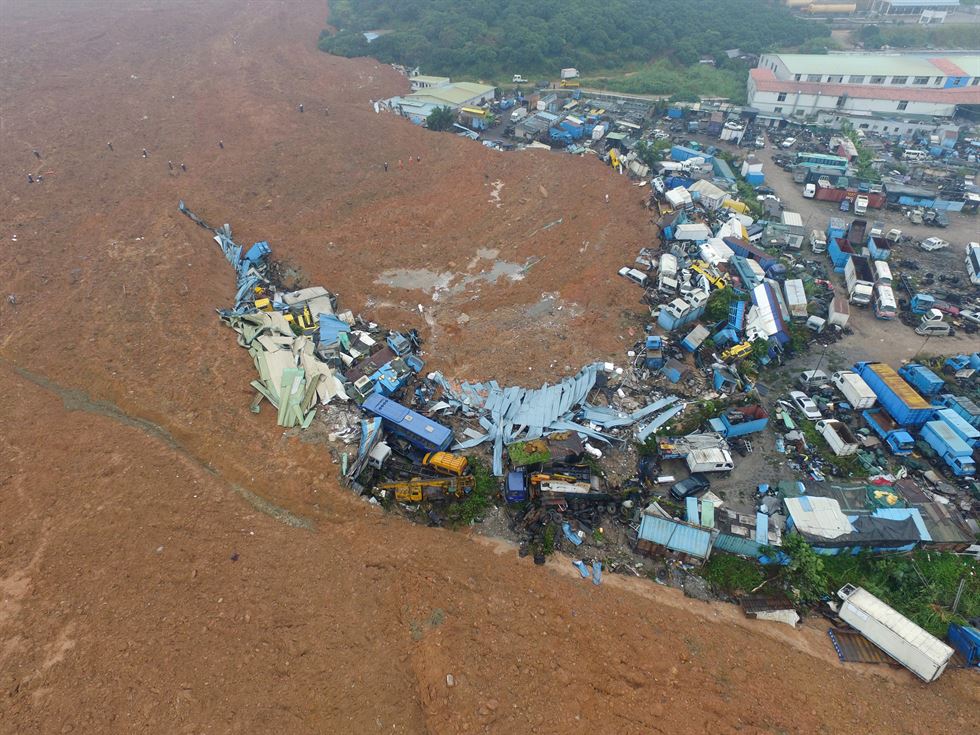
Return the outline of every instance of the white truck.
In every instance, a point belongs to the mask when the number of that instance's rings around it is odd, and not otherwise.
[[[677,257],[670,253],[662,253],[660,260],[658,278],[658,290],[666,294],[672,294],[676,292],[678,286],[677,275]]]
[[[827,419],[816,422],[815,427],[821,434],[836,455],[842,457],[856,454],[859,448],[857,441],[845,424],[834,419]]]
[[[824,253],[827,249],[827,241],[825,233],[815,228],[811,233],[809,239],[812,251],[815,254]]]
[[[874,278],[871,268],[867,259],[861,256],[853,255],[848,258],[844,272],[848,294],[848,298],[851,303],[863,306],[871,302],[873,292]]]
[[[847,584],[837,592],[842,602],[839,612],[839,617],[887,654],[893,658],[919,678],[928,683],[935,681],[941,676],[954,653],[953,649],[862,588]]]
[[[976,242],[969,242],[966,247],[966,258],[965,260],[967,273],[972,284],[980,286],[980,243]]]
[[[854,204],[854,213],[860,215],[866,213],[868,208],[869,200],[867,196],[860,194],[856,196]]]
[[[880,281],[874,285],[873,301],[872,306],[876,317],[883,320],[889,320],[898,317],[898,308],[892,287],[886,283]]]
[[[575,68],[562,68],[560,72],[560,80],[568,80],[577,79],[579,76],[579,71]]]
[[[855,411],[861,411],[873,407],[877,400],[877,396],[859,374],[849,370],[843,370],[832,373],[831,382],[842,394]]]

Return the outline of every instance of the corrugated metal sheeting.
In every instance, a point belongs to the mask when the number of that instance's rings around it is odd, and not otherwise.
[[[677,401],[676,397],[664,398],[629,414],[601,407],[585,406],[584,402],[595,385],[600,372],[605,369],[602,363],[585,366],[578,374],[555,385],[545,385],[539,389],[528,389],[517,387],[503,388],[495,381],[473,384],[465,382],[455,387],[439,373],[433,373],[430,377],[445,390],[445,400],[471,415],[476,414],[486,434],[456,445],[460,449],[468,449],[489,440],[493,442],[493,473],[498,476],[503,475],[503,447],[518,441],[537,439],[552,431],[573,431],[587,437],[608,443],[613,437],[573,420],[581,406],[584,420],[605,429],[630,425]]]
[[[707,559],[712,545],[712,535],[710,529],[703,529],[670,519],[645,514],[642,519],[638,539],[663,546],[670,550],[703,559]]]

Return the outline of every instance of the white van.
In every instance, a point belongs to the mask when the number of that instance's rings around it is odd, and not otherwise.
[[[645,288],[648,281],[648,276],[644,273],[634,268],[624,267],[618,271],[618,274]]]
[[[816,193],[816,185],[813,183],[809,183],[804,186],[803,193],[803,198],[814,198]]]
[[[915,333],[921,336],[950,336],[953,332],[951,326],[947,323],[943,321],[929,321],[921,324],[915,329]]]

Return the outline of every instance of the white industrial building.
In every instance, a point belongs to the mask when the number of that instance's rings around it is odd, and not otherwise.
[[[748,82],[748,105],[761,113],[788,119],[814,119],[823,124],[833,124],[833,120],[849,119],[855,127],[883,132],[903,133],[910,128],[935,125],[938,118],[953,118],[958,105],[980,105],[980,54],[913,54],[849,53],[820,55],[766,54],[761,57],[758,67],[751,71]],[[899,122],[904,123],[905,130],[900,129]]]
[[[872,0],[868,10],[868,15],[897,16],[919,16],[920,22],[943,22],[947,12],[957,10],[960,6],[960,0]]]

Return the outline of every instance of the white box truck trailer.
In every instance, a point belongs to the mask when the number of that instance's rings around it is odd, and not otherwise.
[[[851,585],[846,585],[837,592],[842,601],[839,613],[840,618],[857,630],[870,641],[925,682],[933,682],[940,677],[954,653],[953,649],[862,588]]]
[[[849,370],[834,372],[831,377],[831,382],[842,394],[855,411],[861,411],[873,407],[878,397],[859,374]]]

